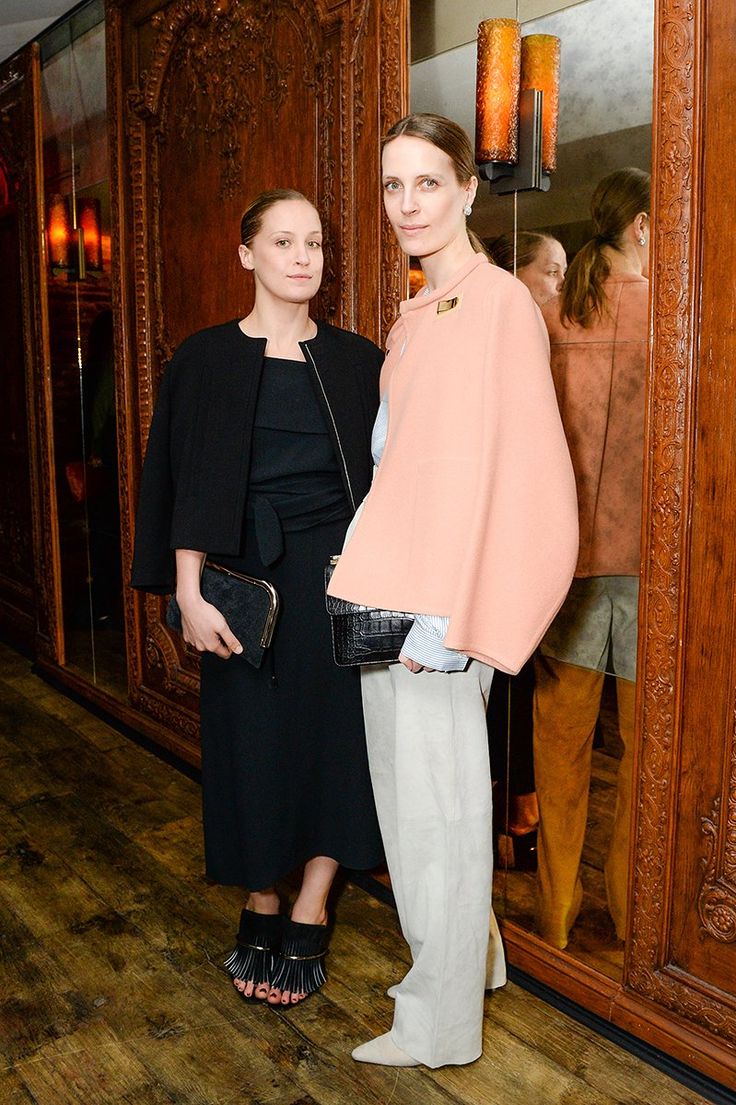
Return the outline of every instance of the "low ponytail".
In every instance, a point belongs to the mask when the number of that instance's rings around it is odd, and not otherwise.
[[[468,227],[466,228],[470,244],[475,252],[483,254],[493,264],[495,264],[493,257],[484,243],[477,233]]]
[[[587,328],[606,315],[608,305],[604,283],[611,272],[610,263],[604,251],[605,247],[621,250],[625,230],[641,212],[650,213],[650,175],[638,168],[625,168],[613,172],[600,181],[591,199],[591,216],[596,233],[578,252],[569,266],[560,297],[560,317],[563,323],[576,324]]]
[[[580,249],[569,266],[560,296],[560,315],[563,322],[589,327],[598,318],[604,317],[607,307],[607,299],[604,286],[605,281],[610,274],[610,264],[603,252],[601,243],[594,237]]]

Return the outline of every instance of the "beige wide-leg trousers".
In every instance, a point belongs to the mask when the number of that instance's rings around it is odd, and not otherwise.
[[[485,709],[494,669],[472,660],[464,672],[412,674],[399,663],[362,669],[363,698],[370,768],[380,825],[403,935],[410,947],[413,965],[398,987],[391,1038],[396,1045],[427,1067],[469,1063],[481,1055],[484,988],[503,985],[506,976],[503,950],[491,906],[492,858],[491,790]]]

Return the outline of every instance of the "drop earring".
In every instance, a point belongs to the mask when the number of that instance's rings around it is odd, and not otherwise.
[[[470,204],[466,204],[463,210],[465,216],[468,217],[472,214],[472,208]]]

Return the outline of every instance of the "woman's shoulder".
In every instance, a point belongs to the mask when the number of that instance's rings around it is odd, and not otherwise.
[[[648,307],[649,295],[649,281],[647,277],[634,274],[627,274],[618,278],[610,277],[611,287],[618,286],[620,300],[631,305],[635,304],[641,307]]]
[[[488,264],[479,264],[468,275],[482,287],[501,288],[511,290],[522,283],[512,274],[489,259]]]
[[[528,307],[531,296],[525,284],[511,273],[492,262],[484,265],[480,265],[470,274],[473,279],[473,283],[484,300],[491,296],[495,302],[499,301],[513,305],[518,304]]]
[[[383,351],[371,340],[358,333],[340,328],[319,320],[317,339],[325,349],[333,350],[341,356],[349,355],[351,359],[371,365],[380,365],[384,356]]]
[[[621,341],[648,341],[649,295],[649,280],[642,276],[632,275],[618,281],[617,287],[618,293],[616,304],[617,339]]]
[[[200,356],[205,355],[216,356],[218,352],[231,349],[235,345],[240,343],[245,339],[245,335],[241,331],[237,319],[207,327],[192,333],[182,341],[175,351],[174,358],[187,359],[193,355]]]
[[[184,339],[176,349],[168,365],[168,376],[171,384],[178,389],[200,378],[203,372],[217,373],[219,368],[227,368],[247,355],[251,346],[254,353],[262,353],[257,339],[250,339],[241,332],[237,319],[227,322],[207,327],[193,333]]]

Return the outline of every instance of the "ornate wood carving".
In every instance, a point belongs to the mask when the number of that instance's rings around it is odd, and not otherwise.
[[[711,816],[701,818],[701,825],[706,844],[706,855],[703,860],[703,877],[698,898],[698,910],[704,933],[722,943],[733,943],[736,939],[736,733],[732,733],[731,750],[725,808],[725,817],[722,817],[723,798],[719,795],[714,799]]]
[[[726,856],[719,856],[718,844],[721,803],[720,797],[716,798],[711,816],[701,820],[707,845],[707,854],[704,860],[704,875],[698,899],[698,909],[704,932],[718,941],[729,943],[736,941],[736,886],[733,880],[733,866],[736,853],[736,812],[733,807],[733,802],[736,798],[736,784],[732,781],[727,817]]]
[[[384,78],[381,99],[381,133],[383,134],[409,111],[408,68],[408,29],[409,13],[407,0],[386,0],[380,5],[382,36],[382,63]],[[387,220],[384,215],[382,227],[381,320],[381,340],[384,341],[398,314],[398,303],[408,295],[408,259],[399,250]]]
[[[383,323],[378,293],[390,297],[392,314],[401,295],[401,262],[390,238],[393,280],[379,276],[380,191],[376,181],[381,112],[393,120],[407,108],[407,0],[392,0],[391,5],[359,0],[108,0],[108,75],[113,159],[113,235],[120,266],[114,273],[114,298],[122,304],[116,320],[116,340],[125,357],[125,379],[118,391],[124,574],[130,562],[135,503],[141,462],[161,373],[179,341],[194,329],[244,312],[243,277],[235,258],[238,220],[246,199],[264,187],[293,186],[314,196],[327,232],[328,249],[316,314],[379,338]],[[191,759],[197,682],[196,663],[161,626],[160,603],[133,596],[127,602],[131,697],[136,707],[184,732]],[[175,216],[180,204],[184,223]]]
[[[674,699],[679,660],[677,644],[686,469],[685,408],[686,384],[693,356],[689,309],[694,295],[691,232],[693,197],[694,128],[698,123],[695,96],[696,25],[693,0],[664,0],[658,31],[658,64],[655,68],[654,164],[659,166],[655,176],[654,311],[656,323],[648,417],[649,458],[645,509],[650,528],[642,584],[643,599],[641,613],[644,630],[640,679],[643,690],[643,736],[640,765],[641,789],[634,885],[635,907],[626,981],[641,992],[652,994],[659,960],[664,901],[668,807],[667,794],[672,774],[672,753],[676,712]]]
[[[655,198],[652,224],[655,230],[652,377],[648,416],[649,454],[645,514],[649,519],[640,616],[643,633],[640,667],[642,734],[639,763],[639,793],[632,917],[625,969],[625,986],[664,1009],[722,1039],[736,1043],[736,1015],[731,1002],[720,1001],[711,988],[690,985],[686,972],[670,965],[670,899],[674,866],[675,796],[679,787],[678,756],[681,745],[683,597],[688,541],[688,510],[691,495],[695,350],[694,331],[699,291],[700,210],[703,91],[705,78],[703,55],[705,4],[700,0],[661,0],[658,14],[654,130]],[[729,931],[723,897],[713,893],[717,887],[715,837],[719,809],[704,827],[711,849],[701,899],[709,930]]]

